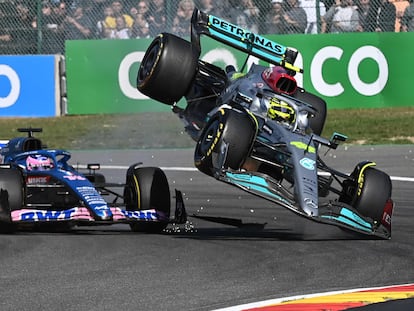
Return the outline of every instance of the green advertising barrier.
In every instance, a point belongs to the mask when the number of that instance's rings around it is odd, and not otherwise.
[[[66,54],[67,95],[68,99],[67,110],[68,114],[124,113],[167,110],[168,106],[149,100],[136,89],[136,74],[146,49],[152,40],[148,39],[138,40],[97,40],[67,41],[66,46]]]
[[[301,52],[303,58],[304,76],[304,86],[307,90],[323,97],[327,100],[329,108],[368,108],[410,106],[414,105],[410,90],[412,83],[411,72],[414,68],[414,61],[412,55],[414,48],[414,33],[351,33],[349,34],[328,34],[309,37],[305,35],[296,37],[293,46]]]
[[[411,93],[411,78],[414,62],[412,55],[414,48],[414,33],[352,33],[342,34],[267,36],[272,40],[299,50],[300,54],[295,64],[304,68],[304,74],[295,76],[299,84],[309,91],[319,95],[327,100],[329,109],[346,108],[367,108],[409,106],[413,105]],[[135,89],[137,70],[151,39],[134,39],[132,40],[108,40],[68,41],[66,45],[66,57],[68,108],[68,114],[129,113],[155,111],[169,111],[169,107],[149,99]],[[207,38],[202,39],[202,58],[221,66],[232,64],[240,68],[244,62],[246,55]],[[258,60],[251,58],[249,64]]]

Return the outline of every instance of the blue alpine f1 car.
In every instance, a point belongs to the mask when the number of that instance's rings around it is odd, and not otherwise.
[[[41,128],[22,128],[18,131],[28,133],[27,137],[17,137],[3,143],[0,150],[0,232],[12,232],[20,228],[37,227],[70,228],[76,225],[106,225],[118,223],[128,223],[133,231],[142,232],[161,232],[172,221],[179,223],[185,222],[185,212],[181,192],[176,189],[176,211],[174,220],[170,219],[170,193],[168,181],[163,171],[157,167],[144,167],[139,163],[131,165],[127,171],[125,183],[106,183],[104,175],[95,172],[100,168],[100,164],[88,164],[86,173],[81,173],[68,163],[71,155],[67,150],[45,149],[40,139],[33,136],[33,132],[41,132]],[[105,198],[111,198],[110,202]]]
[[[343,173],[328,166],[319,155],[321,149],[337,148],[339,143],[346,140],[346,136],[336,133],[329,139],[321,136],[326,119],[327,105],[323,99],[298,86],[294,75],[303,70],[294,65],[298,51],[248,31],[215,16],[206,14],[195,8],[191,22],[191,42],[169,33],[162,33],[151,42],[141,63],[137,77],[137,87],[140,92],[162,103],[172,106],[172,110],[183,122],[187,132],[195,142],[194,162],[199,171],[284,207],[299,215],[314,221],[333,225],[356,232],[388,239],[391,235],[391,218],[394,204],[391,198],[392,184],[389,176],[375,167],[375,163],[368,161],[358,163],[351,174]],[[229,64],[223,69],[201,59],[201,35],[205,35],[221,43],[246,53],[247,57],[242,69],[236,70],[235,64]],[[245,70],[249,55],[262,61]],[[177,103],[183,96],[187,101],[185,108],[180,107]]]

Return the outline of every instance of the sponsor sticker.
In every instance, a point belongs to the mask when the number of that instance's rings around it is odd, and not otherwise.
[[[50,176],[28,176],[26,182],[28,185],[39,184],[47,184],[49,182],[50,178]]]
[[[315,168],[315,161],[311,159],[305,157],[300,160],[300,165],[306,169],[310,170],[314,170]]]

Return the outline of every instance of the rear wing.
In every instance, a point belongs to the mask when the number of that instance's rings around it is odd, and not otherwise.
[[[290,49],[285,46],[270,40],[262,36],[250,32],[215,16],[204,13],[197,9],[195,9],[192,16],[191,25],[191,42],[199,57],[201,53],[200,38],[201,34],[206,35],[216,40],[241,51],[257,57],[271,64],[282,66],[289,70],[302,73],[304,70],[293,65],[298,53],[297,51]]]

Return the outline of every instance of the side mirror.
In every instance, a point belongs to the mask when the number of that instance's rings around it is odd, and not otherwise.
[[[331,137],[329,141],[330,141],[330,143],[334,148],[335,150],[337,146],[338,146],[340,142],[344,142],[346,141],[348,137],[345,135],[338,133],[334,132]]]

